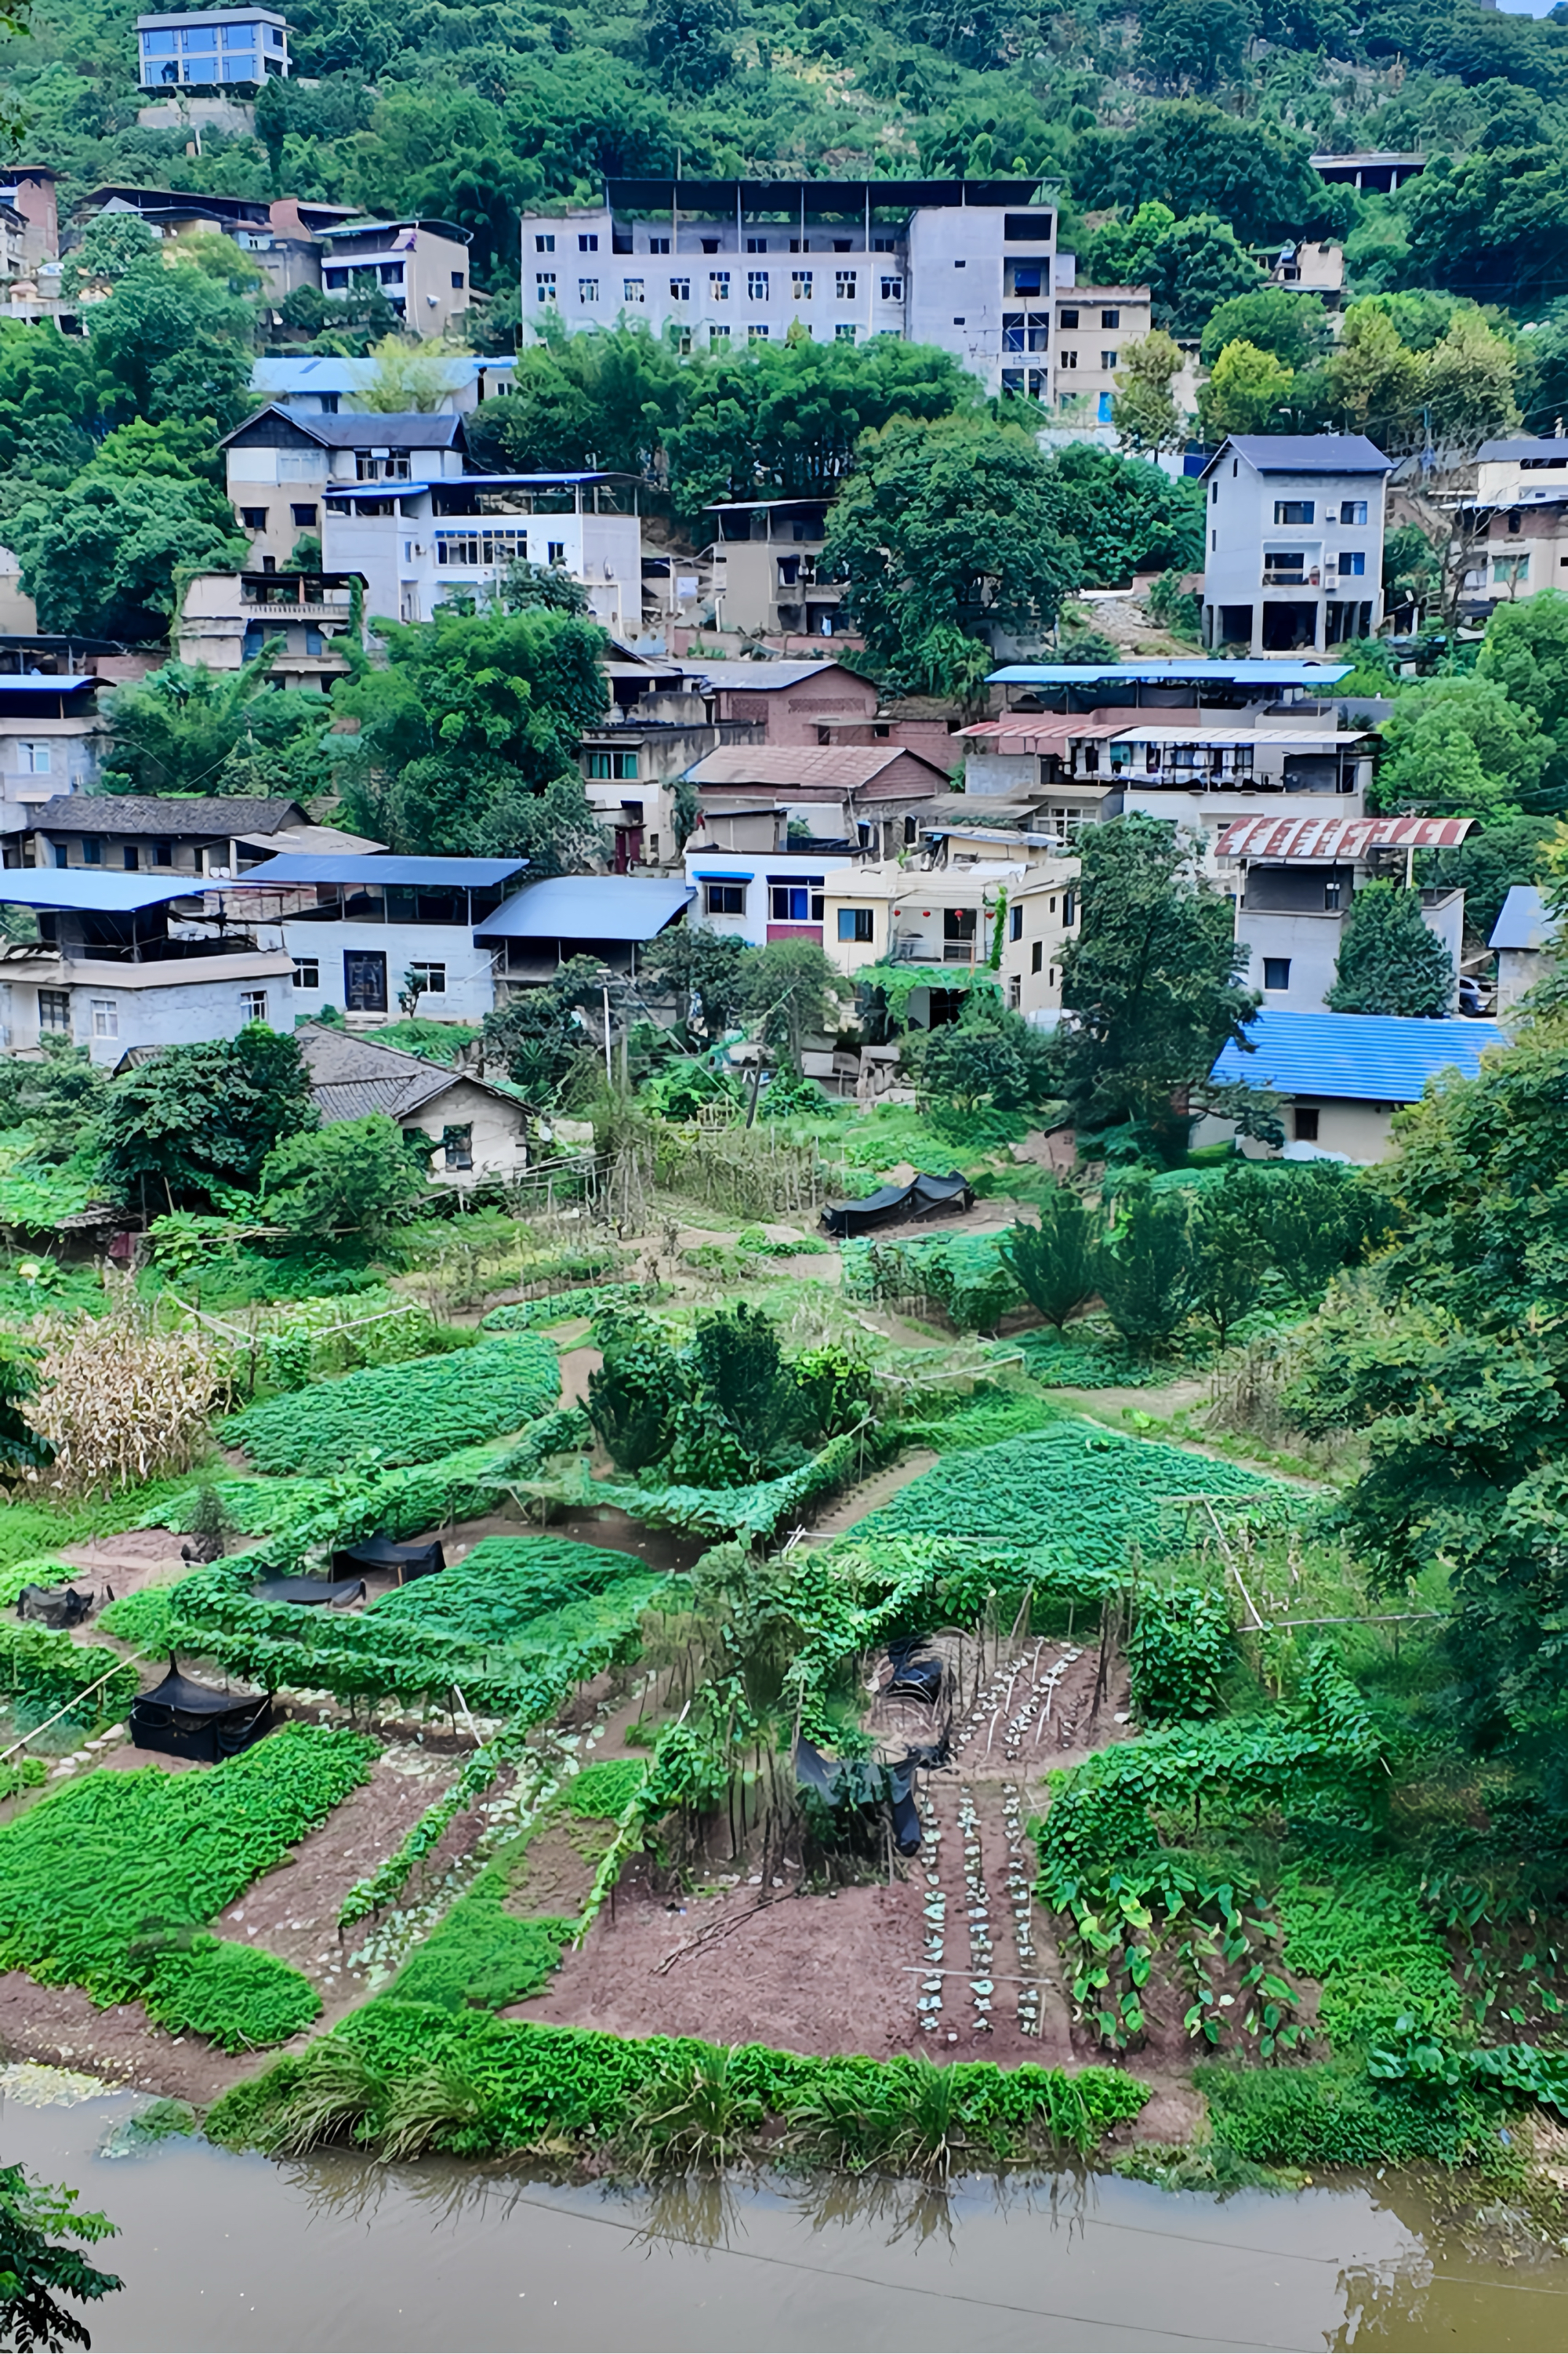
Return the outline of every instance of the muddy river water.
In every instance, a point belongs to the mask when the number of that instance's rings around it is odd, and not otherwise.
[[[1418,2187],[1393,2179],[1216,2199],[1077,2173],[963,2182],[941,2200],[905,2185],[731,2181],[647,2192],[541,2182],[523,2173],[432,2162],[391,2168],[335,2156],[281,2165],[175,2139],[129,2158],[101,2155],[104,2137],[138,2105],[117,2094],[63,2106],[0,2106],[0,2157],[73,2185],[122,2227],[101,2258],[124,2277],[125,2289],[90,2317],[96,2354],[132,2349],[471,2349],[1422,2348],[1559,2349],[1568,2343],[1568,2257],[1533,2254],[1529,2242],[1440,2221]]]

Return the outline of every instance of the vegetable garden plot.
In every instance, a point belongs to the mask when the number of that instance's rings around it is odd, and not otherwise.
[[[223,1427],[224,1440],[245,1448],[260,1470],[270,1474],[341,1472],[361,1456],[373,1452],[387,1467],[429,1463],[477,1441],[519,1429],[554,1406],[559,1396],[558,1362],[553,1344],[540,1335],[524,1333],[390,1367],[369,1368],[266,1401],[230,1419]]]
[[[141,1997],[154,2019],[175,2032],[194,2030],[234,2052],[285,2040],[319,2015],[320,1999],[301,1972],[270,1953],[217,1939],[204,1925],[287,1856],[293,1842],[321,1823],[370,1774],[376,1744],[349,1732],[289,1726],[242,1755],[207,1772],[97,1771],[69,1783],[0,1831],[0,1968],[19,1968],[41,1982],[79,1984],[101,2007]]]
[[[1223,1521],[1238,1507],[1265,1526],[1281,1526],[1302,1511],[1306,1499],[1263,1475],[1159,1444],[1119,1436],[1088,1422],[1065,1421],[998,1445],[948,1456],[857,1526],[856,1537],[899,1532],[969,1538],[1052,1550],[1076,1564],[1104,1571],[1118,1569],[1134,1543],[1148,1555],[1180,1550],[1191,1540],[1185,1498],[1208,1498]],[[1200,1507],[1199,1528],[1211,1525]]]

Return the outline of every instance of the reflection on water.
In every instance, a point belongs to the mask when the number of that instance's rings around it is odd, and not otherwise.
[[[1554,2349],[1568,2342],[1568,2262],[1516,2231],[1506,2210],[1470,2218],[1442,2215],[1414,2183],[1319,2185],[1289,2196],[1175,2194],[1079,2170],[961,2179],[944,2190],[878,2179],[695,2178],[646,2188],[561,2182],[527,2168],[429,2162],[391,2168],[343,2152],[277,2165],[179,2139],[112,2159],[101,2154],[107,2132],[134,2104],[112,2097],[59,2109],[0,2108],[0,2158],[75,2184],[122,2227],[109,2253],[126,2291],[90,2317],[97,2354],[140,2349],[444,2348],[781,2349],[846,2345],[867,2349],[1420,2348]]]

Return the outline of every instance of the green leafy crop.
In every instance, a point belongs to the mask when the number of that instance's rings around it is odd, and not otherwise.
[[[453,1353],[363,1370],[271,1399],[246,1410],[225,1425],[225,1440],[245,1448],[260,1469],[268,1473],[342,1471],[364,1454],[374,1453],[387,1466],[425,1464],[477,1441],[518,1429],[556,1405],[559,1393],[558,1363],[553,1344],[536,1334],[493,1339]]]

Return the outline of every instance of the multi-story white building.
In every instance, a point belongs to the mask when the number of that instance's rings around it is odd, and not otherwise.
[[[1112,422],[1117,371],[1122,366],[1125,345],[1148,335],[1151,323],[1151,292],[1148,287],[1081,287],[1070,283],[1059,288],[1055,300],[1057,331],[1053,359],[1055,397],[1052,404],[1066,419],[1100,427]],[[1028,361],[1029,376],[1018,382],[1018,362],[1003,371],[1003,388],[1044,397],[1045,387],[1032,381],[1037,363]],[[1029,352],[1045,348],[1044,325],[1028,324]],[[1038,348],[1033,339],[1037,332],[1042,336]]]
[[[269,75],[287,76],[291,73],[287,19],[269,8],[255,6],[139,16],[136,21],[142,88],[153,90],[259,83]]]
[[[641,628],[641,547],[634,478],[599,472],[514,476],[470,475],[427,481],[328,484],[322,502],[324,570],[365,576],[366,615],[407,621],[428,620],[437,606],[465,593],[481,601],[496,589],[514,560],[558,568],[585,587],[593,615],[616,634]]]
[[[379,221],[350,221],[320,230],[326,251],[320,276],[325,295],[344,296],[357,290],[377,290],[411,331],[421,336],[437,336],[460,323],[472,305],[467,250],[472,233],[450,222],[428,217]]]
[[[1266,656],[1321,650],[1372,634],[1383,618],[1382,579],[1385,485],[1392,463],[1365,436],[1230,436],[1202,471],[1207,498],[1203,612],[1204,644]]]
[[[1050,304],[1056,276],[1055,215],[1036,181],[771,181],[609,179],[602,206],[526,213],[522,223],[522,312],[525,336],[634,321],[686,351],[734,348],[804,330],[815,341],[859,345],[882,333],[946,349],[995,394],[1012,376],[1039,375],[1038,398],[1049,398]]]
[[[462,477],[465,451],[461,420],[453,413],[300,415],[270,403],[223,439],[228,492],[238,524],[251,539],[253,568],[270,572],[289,560],[299,539],[321,535],[321,503],[329,485],[412,483]]]

